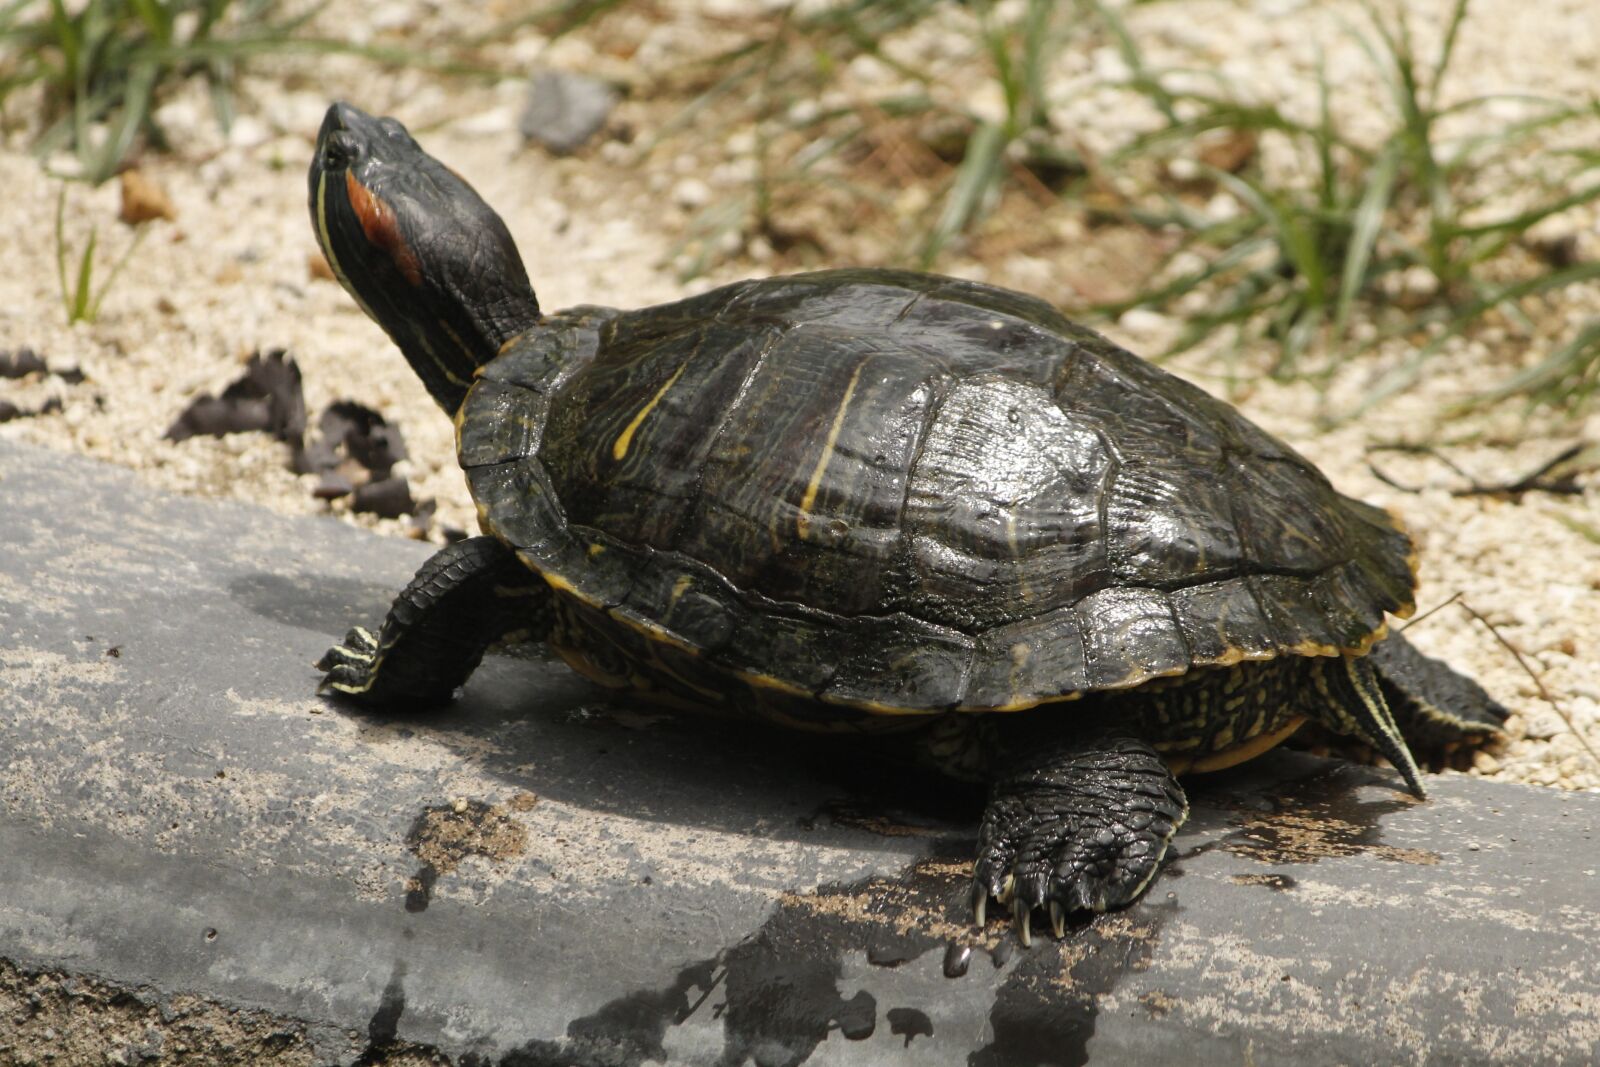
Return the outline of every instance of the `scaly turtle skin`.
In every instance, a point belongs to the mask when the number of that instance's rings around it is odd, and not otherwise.
[[[328,111],[309,176],[312,220],[334,274],[394,340],[458,429],[459,456],[479,508],[483,535],[440,550],[401,594],[377,634],[357,628],[322,660],[327,690],[374,705],[444,704],[496,640],[544,639],[588,678],[660,701],[825,730],[906,730],[922,753],[952,773],[992,781],[975,872],[974,906],[981,921],[991,896],[1011,906],[1025,941],[1033,909],[1047,910],[1059,932],[1067,912],[1117,907],[1145,889],[1188,808],[1175,774],[1224,767],[1268,749],[1309,719],[1373,745],[1423,794],[1405,731],[1434,746],[1494,730],[1506,712],[1471,682],[1392,636],[1371,656],[1387,616],[1413,610],[1411,542],[1382,511],[1340,495],[1309,462],[1220,402],[1022,294],[954,279],[890,270],[846,270],[742,282],[666,306],[630,311],[585,307],[543,316],[506,227],[461,178],[422,151],[399,124],[338,103]]]

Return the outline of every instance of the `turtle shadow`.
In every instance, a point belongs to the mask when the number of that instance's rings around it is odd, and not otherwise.
[[[970,849],[985,798],[982,786],[956,782],[916,763],[913,748],[904,737],[805,733],[761,722],[665,709],[593,684],[575,673],[551,650],[539,644],[490,654],[450,705],[431,711],[394,711],[362,708],[337,699],[322,697],[326,711],[360,724],[363,743],[382,746],[422,738],[454,749],[514,789],[592,812],[790,841],[911,854],[936,841],[957,841]]]
[[[972,842],[984,804],[984,787],[954,781],[918,765],[904,735],[813,734],[754,721],[666,710],[632,695],[604,689],[577,675],[543,644],[492,652],[450,706],[422,713],[367,709],[324,697],[326,710],[360,724],[363,743],[381,746],[423,736],[462,753],[514,788],[590,811],[821,844],[915,852],[933,843]],[[1196,810],[1188,831],[1227,837],[1227,849],[1270,863],[1302,862],[1359,851],[1386,852],[1377,828],[1383,815],[1413,803],[1406,795],[1366,802],[1352,798],[1358,785],[1391,781],[1371,768],[1317,761],[1319,767],[1345,768],[1343,775],[1309,771],[1262,794],[1262,778],[1279,775],[1275,753],[1239,768],[1184,779]],[[396,590],[380,583],[325,576],[291,577],[254,571],[229,581],[231,596],[254,613],[279,623],[326,634],[329,645],[355,623],[375,624],[387,610]]]
[[[321,696],[322,711],[358,724],[358,742],[379,747],[423,738],[455,751],[518,790],[598,813],[771,837],[911,851],[908,837],[971,835],[981,808],[981,795],[913,766],[907,746],[862,735],[807,735],[756,722],[665,711],[631,696],[604,689],[577,675],[544,644],[530,644],[492,651],[449,706],[424,711],[369,709]],[[311,573],[289,575],[259,571],[236,574],[226,584],[232,600],[253,614],[318,638],[294,644],[330,648],[353,625],[375,626],[385,615],[398,589],[396,585]],[[311,669],[304,673],[304,697],[312,698],[319,679]]]
[[[319,575],[286,576],[261,570],[233,576],[226,585],[232,598],[252,613],[273,622],[306,630],[343,635],[351,626],[361,623],[372,624],[382,619],[398,591],[397,587],[376,582]]]

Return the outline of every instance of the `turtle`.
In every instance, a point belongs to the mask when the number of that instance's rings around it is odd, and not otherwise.
[[[1189,808],[1179,775],[1228,767],[1272,748],[1308,721],[1358,740],[1388,759],[1417,798],[1426,792],[1406,734],[1433,747],[1494,737],[1507,712],[1477,684],[1387,629],[1415,609],[1415,543],[1388,512],[1340,493],[1312,463],[1217,398],[1072,321],[1045,300],[973,281],[887,268],[848,268],[747,280],[639,311],[590,306],[542,312],[509,229],[463,177],[423,150],[401,123],[340,102],[328,109],[309,170],[309,206],[317,239],[335,278],[391,338],[456,428],[458,450],[483,532],[438,549],[398,596],[376,632],[357,625],[318,662],[325,694],[381,708],[444,706],[497,642],[543,641],[584,677],[657,703],[826,732],[899,734],[916,758],[990,790],[979,827],[970,901],[980,926],[996,900],[1027,943],[1036,915],[1061,936],[1067,916],[1128,905],[1148,887]]]

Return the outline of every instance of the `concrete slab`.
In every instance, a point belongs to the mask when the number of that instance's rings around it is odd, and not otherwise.
[[[491,657],[449,713],[410,720],[359,714],[315,698],[313,660],[354,621],[374,622],[429,548],[325,522],[155,493],[121,470],[0,440],[0,957],[20,973],[82,976],[166,1005],[181,996],[271,1014],[307,1060],[379,1062],[403,1040],[479,1064],[1082,1064],[1086,1063],[1593,1064],[1600,1039],[1599,799],[1452,776],[1432,779],[1433,800],[1413,803],[1387,774],[1285,752],[1191,786],[1195,812],[1170,866],[1143,903],[1020,951],[1004,927],[968,928],[964,890],[979,798],[898,769],[854,746],[678,718],[610,701],[550,658]],[[15,1016],[0,1019],[0,1047],[36,1040]]]

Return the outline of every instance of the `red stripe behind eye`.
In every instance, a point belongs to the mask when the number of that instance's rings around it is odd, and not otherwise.
[[[357,180],[352,172],[346,170],[347,197],[368,241],[386,253],[411,286],[421,286],[420,265],[402,235],[393,211],[385,202]]]

